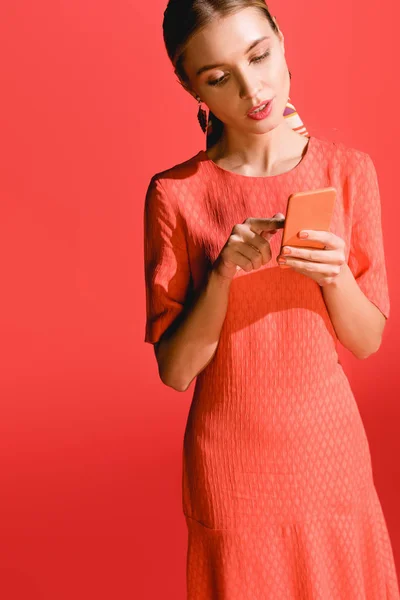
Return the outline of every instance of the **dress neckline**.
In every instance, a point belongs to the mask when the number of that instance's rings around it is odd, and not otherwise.
[[[306,136],[310,139],[304,149],[304,153],[300,161],[290,170],[279,174],[266,176],[254,176],[241,174],[225,169],[217,164],[210,158],[208,156],[206,150],[202,150],[197,154],[201,161],[209,165],[213,169],[230,177],[242,179],[259,180],[275,180],[281,178],[287,177],[299,172],[303,169],[307,167],[311,157],[315,142],[315,136]]]

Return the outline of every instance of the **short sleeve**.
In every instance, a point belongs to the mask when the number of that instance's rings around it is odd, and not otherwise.
[[[356,171],[355,194],[351,234],[351,239],[348,264],[360,288],[369,300],[375,304],[387,319],[390,312],[390,303],[384,249],[381,214],[381,206],[379,186],[375,167],[370,155],[363,153]]]
[[[145,341],[152,344],[157,343],[162,335],[183,310],[190,281],[190,269],[185,234],[181,217],[166,194],[163,184],[157,176],[153,176],[147,190],[144,209],[144,263],[146,298],[146,308]]]

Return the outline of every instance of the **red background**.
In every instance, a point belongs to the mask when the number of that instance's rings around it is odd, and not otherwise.
[[[181,509],[181,454],[184,429],[194,385],[183,395],[161,384],[152,347],[144,342],[145,306],[143,258],[143,197],[152,174],[188,158],[206,146],[196,118],[197,104],[177,83],[162,43],[162,16],[167,2],[95,1],[3,1],[0,6],[0,103],[1,275],[0,532],[0,597],[6,600],[181,599],[185,597],[186,530]],[[369,153],[375,162],[380,183],[384,239],[392,310],[379,353],[361,362],[341,347],[340,357],[355,394],[370,442],[375,480],[391,536],[396,562],[400,568],[399,459],[400,454],[398,352],[399,345],[397,220],[399,216],[397,180],[399,166],[398,63],[398,3],[372,0],[298,3],[292,0],[268,5],[285,34],[286,58],[293,76],[290,96],[311,134],[344,142]]]

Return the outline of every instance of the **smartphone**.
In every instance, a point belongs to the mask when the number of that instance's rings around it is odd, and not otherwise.
[[[298,233],[304,229],[329,231],[337,192],[335,187],[327,187],[314,190],[293,193],[289,197],[287,207],[287,211],[284,225],[280,253],[281,255],[283,246],[311,247],[316,248],[325,248],[324,244],[318,241],[299,238]]]

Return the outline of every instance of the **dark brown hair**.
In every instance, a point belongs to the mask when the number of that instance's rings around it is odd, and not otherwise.
[[[267,18],[274,32],[278,34],[279,30],[277,25],[270,13],[264,0],[170,0],[164,13],[163,28],[164,43],[169,57],[174,67],[179,83],[188,85],[188,78],[183,67],[186,46],[192,36],[212,22],[218,16],[227,16],[245,8],[257,8],[263,16]],[[224,124],[209,110],[209,119],[211,123],[211,132],[207,137],[207,148],[213,146],[218,140],[222,134]]]

